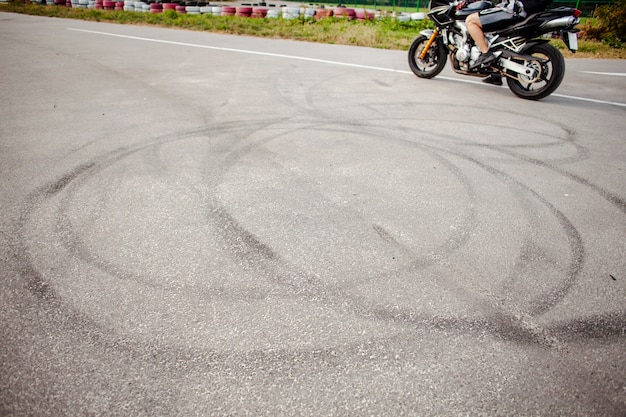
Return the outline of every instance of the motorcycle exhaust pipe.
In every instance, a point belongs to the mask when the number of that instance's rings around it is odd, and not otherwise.
[[[557,29],[563,29],[572,27],[579,22],[579,18],[572,16],[565,16],[544,23],[539,27],[543,30],[550,31]]]

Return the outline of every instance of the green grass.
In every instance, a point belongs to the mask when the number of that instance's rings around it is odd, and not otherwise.
[[[601,42],[579,39],[579,48],[577,52],[573,53],[568,50],[567,49],[562,41],[558,40],[553,40],[551,43],[560,50],[565,58],[603,59],[626,59],[626,48],[615,48]]]
[[[353,21],[333,18],[316,20],[302,18],[290,20],[282,19],[262,19],[220,16],[180,14],[174,11],[157,14],[135,12],[81,9],[57,6],[33,5],[16,2],[0,5],[0,11],[11,12],[33,15],[125,24],[146,25],[229,34],[298,40],[312,42],[370,47],[385,49],[407,50],[421,29],[432,27],[428,20],[403,22],[387,17],[370,21]],[[579,52],[574,55],[567,51],[560,40],[554,40],[553,44],[563,52],[565,57],[626,59],[626,48],[615,49],[601,43],[581,40],[579,44]]]

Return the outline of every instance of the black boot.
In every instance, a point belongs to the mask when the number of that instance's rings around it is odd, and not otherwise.
[[[470,68],[472,69],[478,67],[482,65],[486,65],[490,63],[496,59],[495,55],[490,51],[485,52],[481,54]]]

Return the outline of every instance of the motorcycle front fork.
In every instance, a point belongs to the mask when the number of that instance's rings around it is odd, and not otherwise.
[[[419,58],[422,60],[425,58],[430,48],[435,41],[439,33],[439,31],[436,27],[424,48],[421,53]]]

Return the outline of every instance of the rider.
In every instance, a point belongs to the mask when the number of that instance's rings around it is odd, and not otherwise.
[[[480,66],[489,64],[496,59],[495,55],[489,50],[489,46],[484,35],[484,31],[490,32],[502,29],[526,17],[526,12],[522,3],[518,0],[505,0],[494,8],[488,9],[469,15],[465,21],[468,32],[482,53],[470,68],[475,68]],[[501,77],[496,75],[488,78],[484,81],[495,84],[502,84]]]

